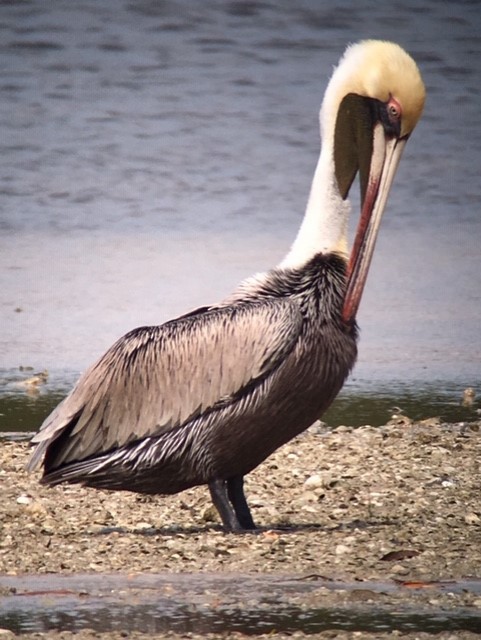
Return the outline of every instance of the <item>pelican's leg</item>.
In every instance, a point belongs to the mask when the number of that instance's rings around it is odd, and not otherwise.
[[[229,500],[227,485],[226,480],[217,479],[209,482],[208,485],[213,503],[219,513],[224,527],[227,532],[242,532],[244,529],[237,517],[234,507]]]
[[[229,499],[234,508],[238,520],[242,528],[246,530],[252,530],[257,528],[253,520],[243,489],[244,480],[243,476],[235,476],[227,480],[227,490]]]

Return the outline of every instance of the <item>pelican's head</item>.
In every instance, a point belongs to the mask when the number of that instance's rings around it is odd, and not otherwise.
[[[346,199],[355,176],[359,171],[362,205],[361,216],[349,263],[347,288],[343,316],[346,321],[352,320],[356,315],[372,255],[379,225],[391,185],[405,144],[421,115],[425,99],[425,88],[416,63],[400,46],[391,42],[368,40],[349,46],[333,74],[326,91],[320,114],[323,145],[332,150],[336,185],[342,199]]]
[[[392,42],[373,40],[366,40],[349,46],[345,52],[334,72],[326,90],[320,114],[323,136],[335,128],[335,123],[340,111],[345,111],[346,105],[342,102],[351,94],[366,99],[365,102],[375,104],[382,112],[382,105],[388,111],[386,115],[395,115],[393,108],[401,108],[397,118],[400,126],[399,135],[403,137],[411,133],[422,113],[425,99],[425,88],[418,67],[412,58],[398,45]]]

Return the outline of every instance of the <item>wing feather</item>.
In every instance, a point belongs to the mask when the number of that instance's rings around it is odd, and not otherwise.
[[[245,387],[254,385],[274,370],[295,345],[301,330],[302,318],[298,306],[288,299],[268,299],[234,306],[204,309],[198,314],[185,316],[157,327],[145,327],[134,330],[116,342],[80,379],[70,394],[48,417],[32,441],[37,447],[29,463],[30,470],[39,464],[50,445],[58,438],[61,443],[50,457],[49,466],[55,466],[104,452],[142,438],[159,434],[183,424],[220,404],[233,403]]]

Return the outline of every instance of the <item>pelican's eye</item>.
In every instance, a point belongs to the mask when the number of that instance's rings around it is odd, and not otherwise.
[[[394,126],[400,121],[402,113],[401,107],[397,100],[395,100],[392,96],[387,103],[386,108],[387,113],[390,121]]]
[[[392,137],[400,137],[401,127],[402,111],[400,103],[391,95],[387,102],[378,102],[379,106],[379,116],[387,136]]]

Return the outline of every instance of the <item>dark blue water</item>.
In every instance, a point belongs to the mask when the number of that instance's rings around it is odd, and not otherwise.
[[[192,307],[222,298],[243,277],[277,263],[287,250],[301,220],[319,148],[318,110],[327,79],[347,43],[368,37],[393,39],[406,48],[420,64],[428,92],[425,114],[407,146],[388,205],[360,313],[361,337],[359,362],[348,389],[373,391],[377,388],[449,391],[455,401],[465,386],[479,386],[481,350],[481,214],[480,210],[481,122],[479,118],[481,54],[481,5],[476,2],[316,2],[168,1],[27,1],[0,6],[0,276],[0,393],[8,388],[20,365],[50,370],[51,379],[70,382],[119,336],[135,326],[161,322]],[[354,197],[353,219],[356,223],[357,201]]]

